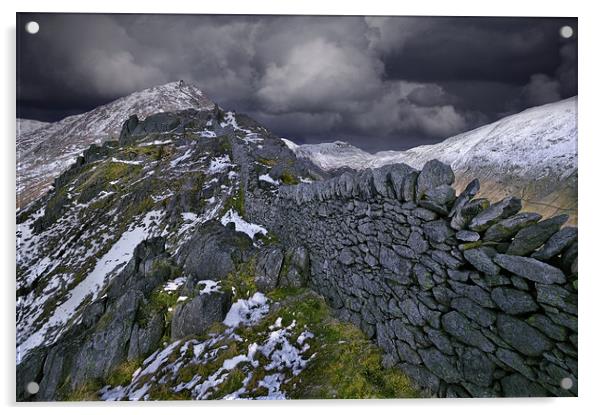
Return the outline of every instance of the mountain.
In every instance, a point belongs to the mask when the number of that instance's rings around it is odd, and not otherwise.
[[[566,214],[543,220],[539,214],[521,211],[522,201],[514,196],[491,201],[478,196],[479,180],[472,181],[457,195],[452,167],[432,159],[419,170],[402,163],[357,171],[327,171],[291,150],[288,143],[249,117],[208,104],[202,109],[191,108],[142,116],[130,113],[110,139],[91,144],[55,179],[49,191],[17,211],[16,304],[16,400],[84,400],[257,399],[530,396],[577,396],[577,228],[565,226]],[[561,389],[565,378],[573,382]]]
[[[93,143],[99,144],[107,140],[118,138],[122,123],[133,113],[142,118],[155,113],[175,111],[191,108],[199,110],[211,109],[216,105],[205,96],[199,88],[180,81],[154,87],[126,96],[82,114],[71,116],[54,123],[35,124],[28,120],[22,125],[26,128],[17,130],[17,207],[23,207],[47,191],[55,178],[71,164],[79,154]]]
[[[17,136],[19,136],[30,133],[48,125],[50,123],[35,120],[27,119],[23,119],[17,118],[16,125],[17,123]]]
[[[562,101],[532,108],[468,132],[449,138],[438,144],[421,146],[404,151],[385,151],[371,154],[344,142],[338,142],[298,146],[289,140],[284,141],[300,157],[307,158],[325,170],[334,170],[346,167],[358,170],[403,162],[419,170],[428,160],[437,159],[450,165],[456,175],[456,187],[461,188],[475,178],[479,178],[481,185],[481,195],[492,198],[501,198],[512,194],[521,196],[525,207],[547,216],[562,213],[569,213],[571,223],[577,223],[577,96]]]

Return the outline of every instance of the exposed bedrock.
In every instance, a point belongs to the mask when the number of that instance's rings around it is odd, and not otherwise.
[[[562,215],[542,221],[540,215],[521,211],[521,199],[510,197],[494,202],[476,198],[480,183],[475,180],[457,197],[452,188],[454,175],[449,166],[432,160],[419,172],[405,165],[395,165],[344,174],[328,180],[280,187],[276,195],[257,189],[250,191],[244,205],[250,220],[264,225],[277,235],[283,246],[304,246],[307,250],[310,286],[325,297],[341,318],[358,326],[385,351],[385,364],[401,368],[421,386],[442,397],[535,396],[577,396],[577,229],[561,228],[567,217]],[[261,267],[266,288],[274,286],[277,271],[285,260],[281,251],[266,252]]]

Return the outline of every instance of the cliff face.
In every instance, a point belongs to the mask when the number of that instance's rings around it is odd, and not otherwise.
[[[215,109],[199,111],[190,110],[125,120],[118,140],[89,148],[55,183],[52,191],[18,214],[17,399],[62,400],[85,386],[99,399],[254,397],[316,396],[286,389],[286,385],[305,382],[300,376],[326,364],[311,353],[330,337],[314,335],[325,317],[312,322],[308,316],[319,308],[316,297],[322,296],[339,319],[352,323],[381,348],[385,367],[407,375],[426,392],[442,396],[573,396],[577,394],[577,229],[564,226],[566,215],[544,220],[538,214],[521,212],[521,199],[507,197],[494,203],[478,197],[479,183],[473,180],[458,196],[453,188],[455,177],[451,167],[433,159],[419,171],[402,163],[340,175],[326,172],[294,154],[277,136],[247,117]],[[315,305],[279,316],[306,297]],[[41,386],[37,396],[26,395],[24,385],[33,380]],[[141,367],[114,383],[123,366]]]

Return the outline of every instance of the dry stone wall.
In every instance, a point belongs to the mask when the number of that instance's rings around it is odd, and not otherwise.
[[[561,227],[568,218],[563,215],[544,220],[538,214],[521,212],[521,201],[511,196],[493,204],[477,196],[479,185],[475,179],[458,197],[452,187],[454,176],[450,167],[435,160],[426,164],[421,173],[405,165],[394,165],[352,174],[348,173],[325,181],[280,187],[276,193],[257,190],[245,201],[246,213],[252,220],[265,224],[285,246],[304,246],[309,254],[310,286],[325,297],[341,318],[358,326],[385,351],[385,364],[398,367],[424,388],[440,397],[537,396],[577,396],[577,228]]]

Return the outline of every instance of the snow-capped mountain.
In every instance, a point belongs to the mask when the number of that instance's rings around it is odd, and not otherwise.
[[[108,139],[117,137],[123,123],[130,115],[135,114],[142,118],[154,113],[175,111],[192,108],[199,110],[213,109],[215,105],[198,87],[180,81],[150,88],[121,98],[83,114],[71,116],[54,123],[36,124],[36,121],[18,122],[17,137],[17,207],[23,207],[48,190],[53,180],[73,162],[76,156],[93,143],[99,144]]]
[[[404,151],[384,151],[371,154],[344,142],[304,145],[297,145],[289,140],[284,141],[298,156],[309,159],[324,170],[332,170],[345,167],[356,169],[373,168],[396,163],[405,163],[419,170],[428,160],[435,159],[450,164],[457,177],[456,184],[460,188],[476,177],[481,181],[481,194],[487,197],[498,198],[512,194],[521,195],[527,208],[548,215],[559,213],[570,213],[573,224],[577,219],[577,96],[562,101],[532,108],[468,132],[457,135],[437,144],[421,146]]]

